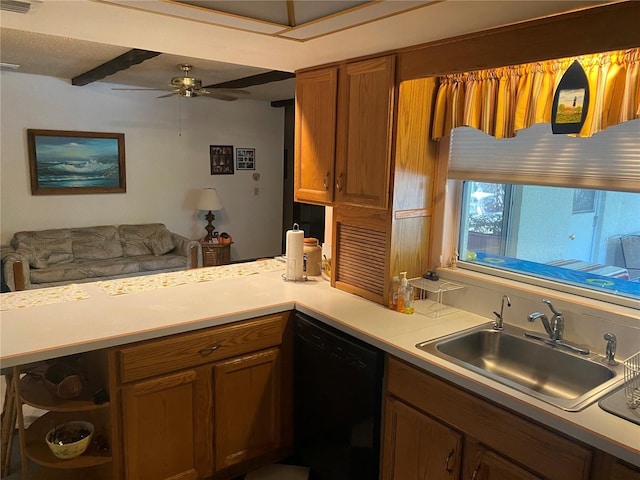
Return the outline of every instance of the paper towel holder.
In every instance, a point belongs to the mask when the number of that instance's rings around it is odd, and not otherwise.
[[[304,231],[300,229],[299,224],[294,223],[291,230],[287,231],[285,259],[286,265],[285,273],[282,276],[285,281],[291,281],[298,282],[307,280],[305,265],[305,260],[303,248],[304,242]]]

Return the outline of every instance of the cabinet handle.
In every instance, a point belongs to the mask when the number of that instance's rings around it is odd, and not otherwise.
[[[474,470],[472,475],[471,480],[475,480],[479,472],[481,465],[481,461],[479,461]]]
[[[198,353],[202,356],[207,356],[214,352],[216,350],[222,346],[220,344],[199,350]]]
[[[342,172],[338,177],[337,181],[336,182],[336,187],[338,191],[342,191],[342,187],[341,183],[343,175]]]
[[[444,464],[445,470],[449,473],[451,473],[453,469],[451,468],[449,464],[454,454],[454,449],[451,449],[445,461],[445,466]]]
[[[329,182],[328,184],[330,174],[328,171],[323,180],[323,186],[325,190],[328,190],[329,188]]]

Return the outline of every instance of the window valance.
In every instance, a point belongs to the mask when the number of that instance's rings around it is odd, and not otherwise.
[[[574,60],[579,60],[588,78],[590,97],[586,121],[579,135],[588,137],[613,125],[640,117],[640,48],[604,53],[449,75],[440,78],[434,113],[432,139],[439,139],[450,134],[451,129],[460,126],[470,126],[497,138],[514,137],[516,131],[538,123],[550,123],[554,92],[564,73]]]

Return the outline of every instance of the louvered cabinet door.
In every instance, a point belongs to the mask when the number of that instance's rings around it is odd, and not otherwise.
[[[385,297],[385,281],[389,263],[388,246],[388,231],[389,220],[387,212],[382,210],[351,207],[334,207],[333,254],[333,272],[332,285],[338,288],[361,296],[375,302],[382,303]]]

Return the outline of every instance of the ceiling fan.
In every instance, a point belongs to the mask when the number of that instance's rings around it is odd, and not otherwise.
[[[237,95],[249,95],[249,92],[242,90],[229,89],[207,88],[203,88],[201,80],[188,75],[193,68],[190,64],[181,64],[177,66],[184,72],[183,76],[175,77],[171,79],[171,88],[162,89],[152,88],[114,88],[111,90],[122,90],[135,91],[146,90],[167,91],[172,92],[167,94],[159,96],[158,98],[165,98],[177,95],[188,98],[204,96],[225,101],[233,101],[237,99]]]

